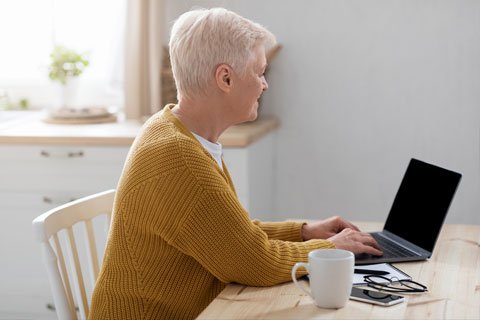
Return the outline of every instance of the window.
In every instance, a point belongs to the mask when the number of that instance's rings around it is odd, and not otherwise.
[[[15,103],[24,98],[28,99],[30,106],[34,108],[48,107],[54,104],[58,98],[58,85],[48,78],[48,66],[50,62],[50,53],[55,45],[62,45],[87,55],[90,63],[80,78],[77,97],[79,103],[87,105],[110,105],[121,106],[123,99],[123,56],[125,12],[125,0],[0,0],[0,90],[7,91],[10,102]]]

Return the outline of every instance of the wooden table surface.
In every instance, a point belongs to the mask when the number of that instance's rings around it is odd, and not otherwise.
[[[228,285],[197,319],[480,319],[480,225],[445,225],[437,242],[433,257],[427,261],[402,263],[393,264],[411,276],[413,280],[427,285],[429,292],[421,294],[407,296],[405,302],[388,307],[384,307],[350,300],[344,308],[336,310],[324,309],[315,306],[310,298],[290,282],[272,287],[251,287],[235,284]],[[378,223],[356,223],[364,231],[376,231],[381,230],[382,225]]]

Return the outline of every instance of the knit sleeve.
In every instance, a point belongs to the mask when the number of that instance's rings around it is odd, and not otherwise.
[[[291,280],[290,270],[296,262],[307,261],[307,255],[312,250],[320,248],[334,248],[333,243],[325,240],[312,240],[304,242],[294,242],[270,239],[258,224],[252,223],[247,214],[231,192],[209,192],[204,194],[199,198],[194,210],[184,222],[180,231],[171,243],[186,254],[191,256],[218,279],[226,283],[234,282],[252,286],[268,286],[273,285]]]
[[[269,239],[274,239],[288,241],[299,242],[303,241],[302,234],[302,227],[304,222],[285,221],[279,222],[265,222],[257,220],[254,220],[251,222],[259,227],[267,234]]]

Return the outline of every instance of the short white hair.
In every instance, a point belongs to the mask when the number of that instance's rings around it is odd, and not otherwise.
[[[214,77],[215,69],[222,63],[228,64],[238,73],[245,74],[246,68],[253,54],[253,49],[260,44],[267,48],[275,44],[275,36],[264,27],[224,8],[213,8],[211,9],[198,9],[186,12],[177,19],[172,27],[169,45],[171,64],[177,90],[177,97],[179,101],[182,97],[192,97],[196,95],[205,93]]]

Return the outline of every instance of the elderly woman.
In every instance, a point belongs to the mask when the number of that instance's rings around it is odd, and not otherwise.
[[[296,262],[306,261],[308,252],[320,248],[342,248],[357,253],[381,254],[375,241],[350,223],[338,217],[312,223],[252,221],[238,199],[226,165],[222,160],[222,147],[217,141],[222,132],[234,124],[255,120],[260,96],[268,87],[264,74],[266,67],[265,47],[274,43],[274,36],[263,27],[225,9],[191,10],[179,17],[171,31],[170,54],[179,100],[178,105],[167,105],[162,111],[150,118],[132,146],[117,189],[112,223],[102,268],[93,294],[90,319],[157,319],[194,318],[231,282],[254,286],[269,286],[289,281],[291,268]]]

